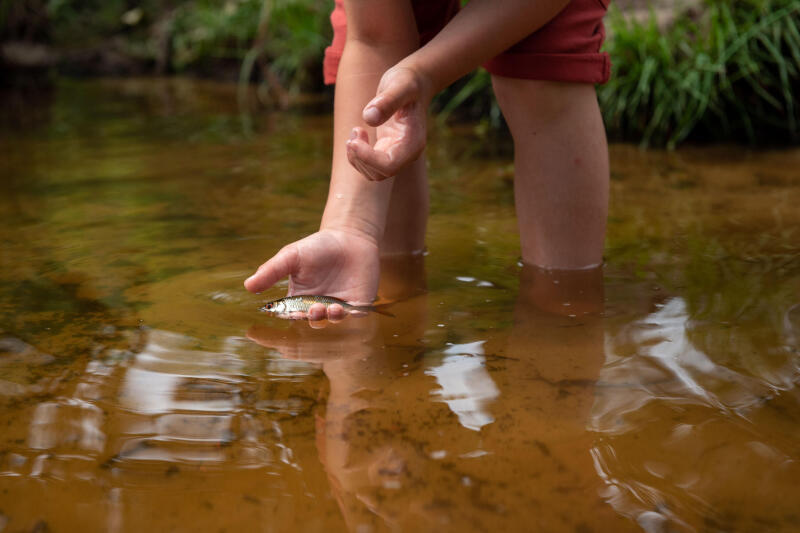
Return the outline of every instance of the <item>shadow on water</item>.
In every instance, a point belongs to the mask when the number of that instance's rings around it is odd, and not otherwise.
[[[240,283],[253,268],[282,245],[315,229],[327,187],[331,117],[299,112],[251,117],[253,128],[243,130],[233,88],[182,81],[137,80],[61,84],[35,122],[0,125],[0,428],[0,531],[88,530],[455,531],[796,531],[800,526],[800,495],[795,488],[800,454],[800,213],[799,151],[750,153],[724,147],[662,154],[613,145],[611,211],[605,272],[559,273],[519,266],[508,162],[465,147],[476,141],[462,135],[435,134],[429,150],[433,200],[426,258],[385,261],[380,294],[395,317],[374,314],[333,324],[280,321],[256,312],[262,301],[283,294],[285,282],[260,296],[246,294]]]

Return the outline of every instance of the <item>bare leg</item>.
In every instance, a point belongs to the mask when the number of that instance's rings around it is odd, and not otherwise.
[[[383,238],[380,244],[381,255],[412,254],[419,254],[424,250],[425,242],[425,235],[429,204],[427,177],[424,152],[421,157],[395,177]]]
[[[517,79],[492,76],[496,96],[514,138],[515,154],[515,200],[520,234],[523,262],[545,268],[578,269],[599,265],[602,261],[608,202],[608,148],[594,87],[589,84],[567,83]]]

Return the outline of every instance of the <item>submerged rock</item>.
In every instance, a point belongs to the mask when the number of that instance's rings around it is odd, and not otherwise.
[[[55,360],[54,356],[42,352],[38,350],[33,346],[17,338],[8,336],[9,337],[0,337],[0,366],[17,363],[23,363],[37,365],[47,364]]]

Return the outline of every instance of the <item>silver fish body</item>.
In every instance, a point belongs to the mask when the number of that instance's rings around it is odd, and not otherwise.
[[[353,305],[334,297],[328,296],[306,295],[295,295],[274,300],[267,303],[258,310],[270,313],[280,318],[293,318],[293,315],[299,314],[306,315],[313,304],[322,304],[327,308],[335,304],[341,305],[348,314],[356,312],[366,313],[371,311],[390,316],[394,316],[371,305]]]

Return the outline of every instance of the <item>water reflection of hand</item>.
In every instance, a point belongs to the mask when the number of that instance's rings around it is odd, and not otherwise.
[[[364,416],[381,423],[386,422],[382,414],[385,407],[394,405],[398,398],[386,390],[394,385],[413,361],[419,350],[419,339],[423,336],[427,315],[427,298],[424,294],[424,266],[422,257],[393,257],[381,261],[381,299],[396,302],[390,307],[394,317],[372,314],[362,317],[348,317],[337,323],[326,322],[324,329],[312,329],[302,322],[285,323],[276,321],[252,326],[246,336],[263,346],[276,349],[285,357],[320,363],[329,381],[330,390],[326,407],[317,422],[317,441],[319,456],[328,474],[333,492],[348,523],[353,526],[375,517],[359,516],[374,505],[374,487],[395,481],[404,473],[409,450],[397,447],[392,435],[393,426],[387,426],[386,431],[363,431],[357,427]],[[364,444],[371,442],[377,446],[374,451]]]
[[[341,358],[362,358],[369,354],[369,346],[376,335],[378,317],[373,314],[361,317],[348,317],[340,321],[324,321],[310,322],[311,328],[303,321],[290,321],[288,329],[265,324],[254,325],[247,332],[247,337],[260,345],[277,350],[283,358],[300,360],[311,362],[325,363]]]
[[[289,276],[288,296],[305,294],[333,296],[354,304],[370,304],[376,295],[380,269],[377,243],[372,239],[359,233],[334,229],[323,229],[318,232],[286,246],[258,268],[257,272],[245,281],[245,288],[252,292],[260,292],[270,287],[283,277]],[[307,315],[313,320],[319,320],[327,317],[335,319],[344,317],[346,311],[336,304],[327,310],[323,304],[314,304]]]
[[[415,359],[422,349],[419,343],[427,323],[427,295],[418,295],[393,304],[392,308],[395,318],[379,316],[376,334],[371,340],[360,343],[362,357],[342,357],[323,362],[323,370],[329,381],[330,390],[324,415],[317,421],[317,441],[318,451],[345,520],[353,531],[362,526],[382,528],[386,524],[395,523],[395,513],[404,507],[396,502],[380,502],[381,492],[406,485],[411,475],[424,469],[426,458],[420,464],[419,451],[410,445],[403,430],[407,420],[413,420],[426,404],[412,401],[420,398],[427,399],[427,383],[412,379],[408,376],[418,364]],[[411,395],[408,387],[424,386]]]
[[[371,488],[403,473],[404,456],[393,446],[380,443],[397,428],[390,427],[388,433],[365,431],[355,427],[364,415],[385,421],[381,415],[384,407],[393,405],[399,399],[387,389],[398,384],[414,363],[427,320],[428,299],[425,295],[425,277],[423,257],[398,256],[382,259],[381,264],[381,283],[379,294],[382,301],[390,301],[393,317],[371,314],[366,317],[349,317],[320,331],[309,329],[304,323],[294,323],[287,329],[268,328],[264,326],[253,327],[248,333],[249,337],[263,345],[277,348],[282,354],[319,362],[329,381],[329,393],[326,407],[317,420],[317,443],[320,460],[325,466],[335,496],[348,523],[354,525],[364,522],[356,516],[364,512],[364,502],[371,501]],[[374,453],[362,446],[366,441],[377,445]]]

